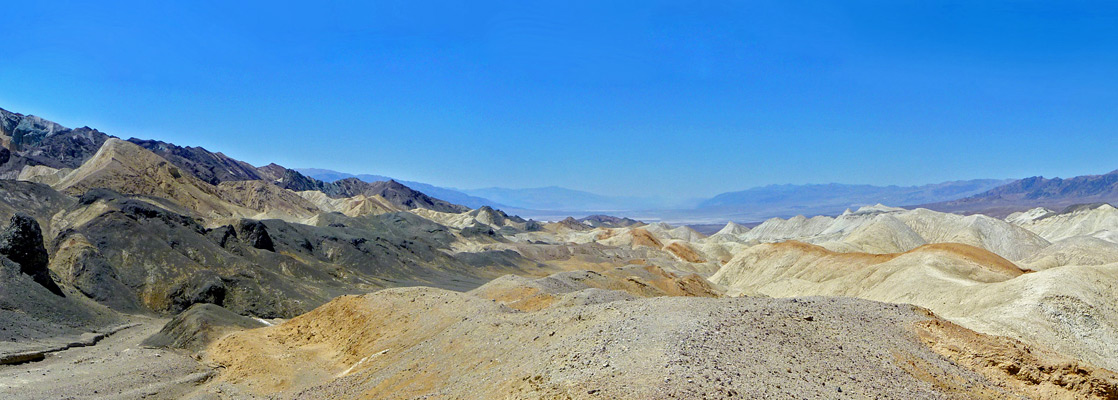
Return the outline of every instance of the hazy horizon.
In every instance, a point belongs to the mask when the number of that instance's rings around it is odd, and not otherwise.
[[[853,184],[913,186],[960,180],[1074,176],[1112,172],[1118,102],[1118,42],[1113,41],[1118,6],[1107,3],[1006,5],[941,2],[911,5],[852,2],[809,6],[792,2],[762,2],[737,7],[660,2],[637,8],[587,2],[533,10],[514,4],[355,4],[308,8],[272,4],[75,4],[65,7],[23,2],[9,5],[9,21],[0,31],[11,46],[0,69],[0,107],[75,127],[87,125],[116,136],[161,140],[185,146],[201,146],[252,163],[374,174],[456,188],[529,188],[555,186],[612,196],[700,198],[774,184]],[[80,29],[57,29],[81,20]]]

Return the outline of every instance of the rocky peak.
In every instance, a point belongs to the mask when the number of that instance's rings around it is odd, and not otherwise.
[[[284,167],[275,163],[271,163],[261,167],[256,168],[258,174],[264,179],[273,182],[278,180],[282,178],[286,172],[287,168]]]
[[[25,115],[0,109],[0,133],[7,137],[9,149],[20,151],[26,147],[38,145],[46,138],[57,134],[69,132],[68,128],[33,115]]]
[[[558,224],[567,228],[578,231],[583,231],[592,229],[591,227],[577,220],[572,217],[568,217],[558,222]]]

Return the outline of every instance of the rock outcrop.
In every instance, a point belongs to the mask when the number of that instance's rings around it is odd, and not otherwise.
[[[17,214],[11,218],[10,224],[0,235],[0,254],[18,264],[22,273],[31,276],[34,281],[59,296],[65,296],[61,290],[51,277],[49,267],[49,256],[43,243],[43,236],[39,224],[32,218],[24,214]]]
[[[275,246],[270,235],[268,234],[267,227],[259,221],[253,220],[241,220],[236,229],[238,238],[244,243],[254,248],[268,251],[275,252]]]

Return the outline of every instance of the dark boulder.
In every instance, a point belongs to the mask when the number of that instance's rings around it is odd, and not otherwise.
[[[274,243],[265,226],[262,222],[255,220],[249,220],[245,219],[240,221],[237,227],[237,232],[236,236],[240,238],[242,242],[254,248],[275,252],[275,248]]]
[[[173,311],[181,311],[195,304],[204,303],[220,305],[224,305],[227,289],[225,282],[221,277],[210,271],[199,271],[191,276],[185,281],[179,284],[171,290],[168,297],[171,302]]]
[[[21,272],[32,277],[34,281],[59,296],[64,296],[61,290],[51,277],[49,267],[49,258],[43,242],[42,231],[37,221],[24,214],[16,214],[11,219],[10,225],[0,235],[0,254],[20,265]]]

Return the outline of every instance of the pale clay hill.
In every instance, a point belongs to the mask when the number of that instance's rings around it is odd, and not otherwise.
[[[727,287],[731,294],[758,295],[781,297],[818,295],[855,297],[878,301],[913,304],[928,308],[940,316],[980,332],[1010,337],[1038,344],[1107,368],[1118,369],[1118,349],[1112,345],[1118,338],[1118,312],[1113,295],[1118,288],[1118,264],[1093,267],[1076,267],[1075,271],[1058,268],[1027,274],[1007,260],[984,250],[960,244],[929,245],[901,254],[836,253],[817,246],[792,242],[756,246],[737,256],[710,279],[715,283]]]
[[[1036,233],[1047,240],[1054,242],[1077,236],[1090,236],[1101,233],[1118,230],[1118,209],[1108,204],[1099,204],[1074,207],[1058,212],[1042,208],[1038,208],[1024,212],[1012,214],[1005,219]]]
[[[1032,210],[1001,219],[876,205],[829,217],[771,219],[751,229],[731,223],[709,237],[689,228],[603,216],[547,222],[526,220],[489,207],[470,209],[433,198],[395,182],[319,181],[274,164],[258,168],[205,149],[144,140],[123,141],[85,127],[71,130],[45,120],[0,110],[0,156],[0,217],[13,219],[0,241],[0,399],[57,397],[56,389],[76,398],[594,398],[1118,398],[1118,296],[1118,220],[1109,204]]]

